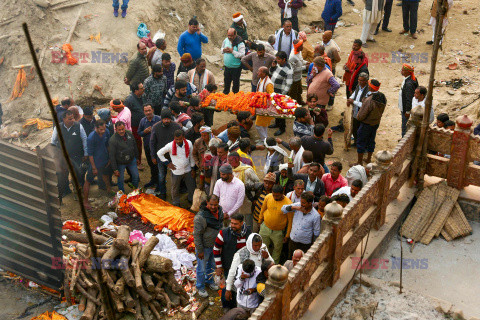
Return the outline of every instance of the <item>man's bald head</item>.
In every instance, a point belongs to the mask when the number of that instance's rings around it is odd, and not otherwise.
[[[294,266],[300,261],[304,254],[304,252],[302,250],[298,249],[296,250],[295,250],[292,257],[292,261]]]
[[[229,28],[227,32],[227,38],[232,42],[235,38],[237,34],[235,29],[233,28]]]
[[[263,66],[258,69],[258,74],[259,78],[265,78],[268,74],[268,68],[264,66]]]
[[[147,54],[147,47],[145,43],[141,41],[140,40],[137,44],[137,49],[140,54],[145,55]]]

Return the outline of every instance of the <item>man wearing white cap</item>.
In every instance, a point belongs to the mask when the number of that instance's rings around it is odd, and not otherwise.
[[[237,33],[237,35],[241,37],[247,47],[250,47],[251,42],[248,40],[247,25],[246,20],[245,22],[244,17],[240,12],[236,12],[232,17],[233,22],[231,26],[231,28],[235,29]]]

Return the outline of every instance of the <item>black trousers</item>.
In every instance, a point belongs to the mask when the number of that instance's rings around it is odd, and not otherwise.
[[[158,166],[155,164],[153,164],[150,154],[150,149],[149,144],[145,143],[144,142],[144,147],[145,155],[147,162],[150,168],[151,175],[150,182],[155,183],[153,184],[158,184],[158,180],[159,174]]]
[[[288,255],[288,259],[291,259],[293,255],[293,252],[298,249],[302,250],[305,254],[308,251],[312,244],[313,243],[308,244],[304,244],[299,242],[296,242],[290,239],[289,242],[288,247],[289,251]]]
[[[291,17],[292,18],[283,18],[283,16],[281,13],[281,27],[283,27],[284,21],[287,20],[291,21],[292,25],[292,29],[298,32],[299,32],[299,30],[298,17],[296,15]]]
[[[384,29],[388,28],[390,16],[391,16],[391,12],[393,3],[393,0],[386,0],[385,3],[384,7],[384,11],[383,22],[379,22],[377,26],[376,31],[378,32],[380,25],[381,23],[382,25],[382,29]]]
[[[224,89],[223,93],[225,94],[229,94],[230,92],[230,88],[232,85],[232,92],[237,93],[239,92],[240,84],[240,79],[242,68],[240,67],[236,68],[232,68],[224,67],[225,68],[224,73]],[[233,81],[233,86],[232,84]]]
[[[412,34],[416,33],[417,27],[417,19],[418,7],[419,3],[418,2],[410,1],[402,1],[403,24],[403,26],[404,30],[408,31]]]

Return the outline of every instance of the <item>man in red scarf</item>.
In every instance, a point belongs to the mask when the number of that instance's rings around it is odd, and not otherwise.
[[[368,65],[368,60],[367,60],[364,52],[360,50],[354,52],[352,62],[354,63],[354,67],[350,70],[351,76],[347,86],[347,98],[351,95],[358,84],[358,78],[360,74],[361,73],[366,72],[364,73],[369,74]]]
[[[188,201],[191,203],[193,199],[193,195],[195,188],[195,162],[193,158],[192,151],[193,146],[190,141],[185,139],[183,130],[177,130],[174,134],[174,141],[165,145],[164,147],[159,150],[157,154],[159,158],[172,172],[172,204],[176,206],[180,206],[180,185],[182,181],[184,181],[188,191]],[[170,156],[170,160],[165,157],[168,152]]]
[[[346,85],[347,96],[347,100],[349,98],[351,94],[348,89],[352,74],[352,71],[355,67],[354,56],[355,52],[359,52],[358,51],[362,52],[362,42],[360,39],[356,39],[353,44],[351,53],[349,55],[347,62],[344,66],[343,68],[345,72],[343,76],[343,80]],[[368,68],[368,60],[366,56],[365,55],[365,61]],[[356,86],[352,87],[355,88]]]

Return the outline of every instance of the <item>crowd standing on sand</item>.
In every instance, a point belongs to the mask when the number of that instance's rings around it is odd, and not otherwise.
[[[213,276],[223,277],[225,284],[222,290],[223,319],[234,319],[251,314],[263,299],[268,270],[272,265],[282,263],[291,271],[319,235],[326,204],[335,201],[345,207],[368,182],[371,173],[376,134],[388,101],[381,91],[381,83],[370,75],[367,56],[362,50],[379,30],[383,18],[382,31],[391,32],[388,26],[393,0],[366,0],[361,38],[354,40],[346,63],[340,68],[340,48],[332,38],[336,24],[342,13],[341,0],[327,0],[322,15],[325,25],[321,44],[314,47],[308,43],[307,34],[299,31],[298,12],[305,5],[302,0],[278,0],[281,27],[265,41],[249,41],[246,21],[241,13],[235,13],[219,51],[223,55],[224,71],[224,93],[239,92],[242,69],[252,72],[251,91],[290,95],[301,105],[294,112],[293,136],[282,139],[287,123],[285,119],[251,115],[245,111],[237,112],[236,119],[214,129],[215,111],[201,107],[201,101],[218,89],[216,80],[202,55],[202,45],[210,40],[200,29],[196,17],[189,20],[187,30],[180,35],[177,50],[181,62],[178,67],[172,62],[166,41],[160,38],[149,51],[144,41],[138,43],[136,56],[130,62],[124,81],[130,88],[130,94],[123,100],[113,98],[108,108],[97,109],[98,120],[94,116],[94,106],[78,107],[70,97],[63,98],[56,107],[56,114],[61,124],[53,132],[51,143],[58,146],[58,129],[62,132],[76,174],[83,189],[86,209],[92,210],[88,200],[90,186],[95,183],[110,195],[114,186],[125,193],[125,183],[132,189],[140,186],[139,171],[146,167],[142,161],[142,153],[150,170],[150,178],[142,187],[154,189],[155,195],[164,200],[170,191],[173,205],[180,206],[180,195],[187,193],[187,201],[192,202],[195,189],[204,190],[206,197],[194,219],[194,237],[197,261],[197,289],[200,297],[208,297],[207,287],[216,291],[220,289]],[[337,161],[328,166],[325,158],[334,153],[332,133],[344,129],[342,124],[329,128],[328,111],[332,109],[341,84],[335,75],[340,72],[346,90],[347,106],[352,106],[352,138],[358,154],[357,162],[347,166]],[[402,121],[402,137],[405,133],[412,109],[418,106],[424,108],[427,89],[419,84],[412,65],[404,64],[399,75],[399,109]],[[418,0],[402,0],[403,32],[416,39]],[[67,166],[60,161],[57,171],[60,198],[70,193]],[[437,115],[435,126],[452,130],[456,124],[444,113]],[[123,0],[121,17],[126,18],[128,0]],[[114,16],[118,17],[119,1],[113,0]],[[267,150],[265,157],[251,156],[258,150]],[[260,139],[252,141],[250,133],[256,129]],[[271,138],[268,134],[268,127],[278,129]],[[301,86],[304,80],[307,84],[306,96]],[[428,122],[435,122],[433,109]],[[172,188],[167,191],[167,180]]]

